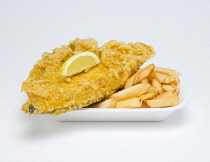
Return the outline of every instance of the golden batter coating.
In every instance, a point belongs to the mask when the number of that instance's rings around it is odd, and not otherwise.
[[[155,52],[152,47],[142,43],[126,43],[113,40],[106,43],[101,47],[98,47],[98,43],[93,39],[78,39],[78,38],[68,44],[59,48],[55,48],[52,53],[43,52],[42,59],[37,61],[30,73],[28,78],[22,84],[22,91],[26,92],[29,98],[22,107],[22,109],[25,113],[32,114],[47,114],[56,115],[81,108],[102,100],[104,98],[111,95],[124,85],[126,80],[137,71],[138,67],[141,65],[155,54]],[[67,59],[76,54],[85,51],[91,51],[99,56],[101,63],[85,71],[73,76],[62,79],[59,78],[59,72],[61,67]]]

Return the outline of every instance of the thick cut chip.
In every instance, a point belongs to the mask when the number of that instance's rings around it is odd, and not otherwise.
[[[147,93],[143,95],[137,98],[141,100],[139,101],[142,101],[154,98],[156,94],[154,93]]]
[[[131,98],[138,97],[142,95],[147,92],[147,91],[150,86],[150,84],[145,84],[142,83],[138,84],[129,88],[122,90],[116,93],[109,97],[112,99],[121,100],[123,100]]]
[[[117,101],[116,106],[116,108],[140,108],[141,107],[141,103],[138,98],[133,98],[129,99],[121,101]]]
[[[135,74],[129,78],[126,82],[124,88],[125,89],[133,86],[135,77]]]
[[[142,80],[141,83],[149,84],[149,82],[148,78],[146,78]]]
[[[177,96],[180,92],[180,88],[176,88],[175,93],[176,91]]]
[[[109,100],[105,100],[105,101],[90,105],[89,107],[94,108],[114,108],[116,103],[116,100],[112,99],[107,99]]]
[[[169,74],[174,70],[171,69],[159,67],[155,67],[155,69],[153,70],[160,72],[168,74]]]
[[[147,91],[147,93],[156,93],[154,94],[158,95],[158,93],[157,89],[153,86],[149,87],[149,89]]]
[[[144,79],[150,74],[152,70],[154,70],[155,67],[154,64],[151,64],[143,68],[137,73],[135,74],[136,76],[134,80],[134,85],[139,83]]]
[[[164,91],[161,84],[157,79],[153,78],[152,82],[152,86],[156,88],[158,93],[161,94],[164,92]]]
[[[151,64],[147,66],[139,70],[137,70],[139,71],[132,76],[132,77],[127,80],[124,87],[125,89],[130,87],[139,83],[148,76],[155,67],[154,64]]]
[[[142,108],[148,108],[147,104],[143,101],[141,107]]]
[[[160,72],[166,74],[170,76],[174,79],[173,83],[176,85],[178,85],[180,81],[179,76],[180,74],[175,70],[170,69],[166,68],[159,67],[155,67],[155,69],[154,70],[158,72]]]
[[[158,98],[166,98],[173,97],[175,93],[171,91],[167,92],[161,94],[155,97]]]
[[[155,72],[155,77],[160,83],[167,84],[172,83],[174,80],[174,78],[166,74],[159,72]]]
[[[160,95],[153,99],[149,100],[145,100],[145,104],[146,103],[148,107],[153,108],[169,107],[174,106],[179,104],[179,100],[178,96],[174,93],[170,91],[171,92],[166,92]]]
[[[154,77],[155,79],[155,71],[153,71],[148,75],[147,79],[148,77],[149,82],[151,82]]]
[[[177,88],[170,85],[162,85],[162,88],[166,91],[173,91]]]

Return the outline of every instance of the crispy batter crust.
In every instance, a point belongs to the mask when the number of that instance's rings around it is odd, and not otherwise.
[[[126,43],[113,40],[106,43],[101,47],[99,49],[97,42],[93,39],[79,39],[77,38],[68,45],[59,48],[55,48],[52,53],[43,52],[42,59],[37,61],[30,73],[28,78],[22,84],[22,91],[26,92],[29,97],[26,103],[22,106],[22,110],[26,113],[31,114],[31,113],[38,114],[49,114],[56,115],[84,107],[96,102],[100,101],[104,98],[111,95],[124,85],[126,80],[134,73],[137,71],[138,67],[142,65],[147,60],[152,57],[155,53],[152,47],[139,42],[126,44]],[[99,56],[101,63],[89,69],[88,71],[82,72],[70,78],[59,79],[59,71],[64,62],[73,55],[85,51],[90,51],[95,53]]]

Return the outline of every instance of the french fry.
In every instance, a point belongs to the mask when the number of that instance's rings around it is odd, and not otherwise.
[[[115,108],[116,100],[112,99],[109,99],[105,100],[105,101],[90,105],[89,107],[94,108]]]
[[[126,82],[124,86],[124,89],[128,88],[134,85],[134,80],[136,76],[136,74],[138,74],[142,69],[139,68],[136,73],[129,78]]]
[[[154,94],[158,95],[158,93],[157,89],[153,86],[149,87],[149,89],[147,91],[147,93],[156,93]]]
[[[152,86],[156,88],[158,93],[161,94],[164,92],[164,91],[161,84],[157,79],[153,78],[152,81]]]
[[[133,86],[134,81],[135,77],[135,74],[129,78],[126,82],[124,88],[125,89]]]
[[[163,93],[162,95],[158,95],[160,96],[150,100],[145,100],[145,104],[146,103],[148,107],[153,108],[169,107],[174,106],[179,104],[179,99],[177,95],[175,93],[171,92],[165,92],[168,93],[167,95]]]
[[[149,82],[148,78],[146,78],[142,80],[141,83],[149,84]]]
[[[177,96],[180,92],[180,88],[176,88],[175,93],[176,91]]]
[[[168,83],[170,84],[166,84],[172,86],[174,88],[176,88],[176,85],[173,83]]]
[[[154,77],[155,79],[155,71],[153,71],[148,75],[147,79],[149,80],[150,83]]]
[[[160,99],[163,98],[167,98],[174,97],[175,94],[177,94],[171,91],[168,92],[166,92],[159,95],[154,98],[156,98]]]
[[[151,64],[143,68],[137,73],[134,75],[136,75],[134,79],[134,84],[133,82],[134,85],[139,83],[144,79],[153,71],[155,67],[154,64]]]
[[[116,102],[116,108],[134,108],[139,107],[143,108],[152,107],[158,107],[156,108],[163,107],[168,107],[177,105],[179,102],[178,93],[179,95],[180,90],[177,86],[180,80],[179,79],[179,73],[176,71],[171,69],[158,67],[155,67],[154,64],[151,64],[139,70],[136,73],[127,80],[123,90],[116,93],[109,97],[110,99],[114,99]]]
[[[141,108],[148,108],[147,104],[146,104],[143,100]]]
[[[174,82],[176,80],[174,78],[166,74],[159,72],[155,72],[155,77],[160,83],[167,84]]]
[[[179,75],[181,75],[175,70],[169,69],[167,68],[155,67],[154,71],[160,72],[166,74],[170,76],[174,79],[173,83],[176,85],[178,85],[180,81],[179,79]]]
[[[146,103],[148,107],[153,108],[169,107],[178,105],[179,103],[178,97],[176,95],[175,97],[171,97],[166,99],[162,98],[163,99],[157,99],[145,100],[145,104]]]
[[[173,71],[171,69],[159,67],[155,67],[154,71],[162,72],[163,73],[169,74]]]
[[[134,85],[134,80],[136,76],[137,73],[141,71],[140,67],[135,74],[134,74],[128,79],[127,80],[124,86],[124,89],[128,88]]]
[[[137,98],[140,99],[138,100],[142,101],[154,98],[156,94],[154,93],[147,93]]]
[[[172,91],[176,90],[176,87],[169,85],[162,85],[162,88],[166,91]]]
[[[180,81],[179,76],[180,74],[174,70],[169,74],[174,78],[173,84],[174,83],[176,85],[178,85]]]
[[[150,86],[150,84],[145,84],[141,83],[139,84],[138,84],[129,88],[122,90],[116,93],[109,97],[111,99],[119,100],[123,100],[131,98],[138,97],[142,95],[147,92],[147,91]]]
[[[130,99],[129,99],[121,101],[117,101],[116,106],[114,107],[119,108],[140,108],[141,107],[141,103],[138,98],[132,98]]]
[[[125,89],[130,87],[139,83],[148,76],[155,67],[154,64],[151,64],[141,69],[138,69],[138,71],[126,81],[124,88]]]

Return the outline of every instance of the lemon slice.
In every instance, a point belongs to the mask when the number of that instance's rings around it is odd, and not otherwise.
[[[97,55],[92,52],[83,52],[78,54],[77,54],[71,57],[65,62],[61,68],[59,75],[61,78],[67,76],[72,76],[81,72],[86,69],[94,66],[99,63],[100,63],[100,61]]]

